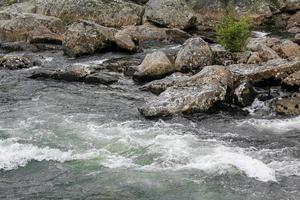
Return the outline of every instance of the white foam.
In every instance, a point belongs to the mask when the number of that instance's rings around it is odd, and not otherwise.
[[[7,170],[17,169],[18,167],[22,167],[26,166],[29,162],[33,160],[40,161],[46,160],[47,161],[54,161],[63,162],[71,158],[72,153],[68,151],[69,152],[63,152],[57,149],[52,149],[47,147],[45,148],[40,148],[31,144],[21,144],[17,142],[16,142],[12,139],[9,139],[5,140],[0,140],[0,169]]]
[[[283,119],[251,119],[243,121],[238,123],[238,125],[243,126],[251,126],[255,127],[258,131],[269,131],[276,134],[280,134],[295,130],[300,130],[300,117],[293,117],[295,118]]]

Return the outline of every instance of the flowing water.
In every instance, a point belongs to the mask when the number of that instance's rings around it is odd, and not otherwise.
[[[251,116],[233,116],[225,113],[196,115],[187,117],[179,116],[172,119],[156,120],[147,120],[141,117],[137,110],[151,94],[139,91],[138,87],[128,78],[123,77],[118,84],[110,86],[92,85],[81,83],[46,80],[32,80],[27,78],[35,68],[15,71],[0,70],[0,199],[70,199],[149,200],[240,200],[300,200],[300,117],[282,118],[270,114],[262,102],[256,101],[249,109]],[[104,60],[121,55],[105,54],[79,60],[68,60],[62,56],[61,52],[45,52],[38,55],[44,61],[43,66],[55,67],[74,62],[89,62],[100,63]]]

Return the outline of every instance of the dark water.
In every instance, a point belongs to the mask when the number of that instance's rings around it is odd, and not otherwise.
[[[146,120],[140,116],[136,108],[152,95],[139,90],[130,79],[123,77],[118,84],[107,86],[60,82],[49,80],[33,80],[26,78],[35,68],[16,71],[0,70],[0,199],[110,199],[121,200],[125,199],[198,200],[300,200],[300,117],[282,118],[254,111],[268,109],[258,100],[249,110],[255,112],[248,117],[234,116],[224,113],[188,117],[179,116],[172,119],[158,120]],[[75,60],[69,60],[62,56],[62,52],[46,52],[37,54],[43,61],[43,67],[60,67],[69,63],[98,63],[105,59],[121,56],[117,54],[108,54]]]

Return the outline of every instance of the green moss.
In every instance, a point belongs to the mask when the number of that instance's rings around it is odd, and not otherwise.
[[[215,30],[217,38],[218,43],[219,43],[225,47],[225,49],[231,52],[239,52],[245,50],[247,43],[249,36],[250,38],[251,30],[251,23],[249,19],[250,18],[242,18],[237,20],[229,14],[227,14],[222,18],[220,22],[215,28]]]

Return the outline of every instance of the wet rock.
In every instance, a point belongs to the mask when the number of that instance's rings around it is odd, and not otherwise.
[[[177,57],[175,63],[176,67],[182,71],[199,71],[204,67],[212,64],[213,60],[213,55],[212,51],[207,43],[201,38],[191,38],[185,42],[181,50],[178,52]]]
[[[146,6],[145,17],[150,21],[161,26],[172,28],[186,29],[190,27],[195,25],[196,19],[196,18],[192,9],[187,5],[185,0],[149,0],[149,1]]]
[[[31,78],[49,78],[58,80],[71,81],[83,81],[85,77],[86,77],[94,72],[95,70],[90,66],[85,65],[81,64],[74,64],[72,65],[65,67],[67,68],[56,70],[42,70],[34,72],[30,77]]]
[[[137,65],[137,70],[134,74],[133,76],[134,80],[141,81],[149,81],[162,78],[176,71],[177,71],[177,69],[174,64],[170,59],[165,53],[161,51],[156,52],[149,54],[148,53],[142,63],[138,66]]]
[[[130,25],[138,25],[142,23],[142,19],[144,11],[144,7],[139,5],[121,0],[116,1],[100,0],[88,0],[90,1],[82,0],[33,0],[32,3],[36,7],[35,11],[40,14],[53,16],[61,18],[66,24],[70,24],[77,21],[82,20],[88,20],[93,21],[98,24],[108,27],[120,27]]]
[[[226,93],[228,88],[231,87],[232,76],[229,70],[222,66],[206,66],[202,71],[195,75],[184,81],[180,81],[173,86],[169,87],[157,97],[147,101],[146,105],[138,109],[144,117],[155,117],[168,116],[178,114],[188,114],[196,112],[206,112],[210,110],[216,103],[225,99]]]
[[[299,71],[297,72],[296,72],[290,75],[283,80],[282,83],[287,86],[292,87],[298,87],[299,89],[300,85],[300,71]]]
[[[138,65],[141,64],[143,58],[137,57],[119,57],[121,58],[117,58],[106,60],[108,61],[103,62],[102,67],[103,65],[103,69],[114,72],[124,73],[128,76],[133,76],[133,74],[136,70],[137,69],[133,69]]]
[[[38,49],[35,45],[25,42],[3,42],[5,43],[0,43],[0,48],[5,51],[7,52],[22,51],[30,51],[34,52],[39,50]]]
[[[96,72],[98,73],[94,73],[85,77],[84,82],[88,83],[99,84],[110,85],[114,83],[118,82],[119,78],[118,74],[111,72]]]
[[[280,97],[273,100],[271,106],[273,111],[279,113],[279,114],[290,115],[300,115],[300,94],[298,93],[294,93],[294,94],[287,96]]]
[[[34,63],[33,62],[29,57],[13,55],[7,55],[1,58],[0,59],[0,67],[12,70],[16,70],[19,69],[32,67]]]
[[[244,80],[250,81],[252,83],[257,83],[269,80],[271,79],[275,81],[281,81],[285,78],[289,76],[291,74],[300,70],[300,61],[289,61],[282,59],[275,59],[277,60],[272,60],[268,62],[260,64],[261,65],[255,64],[236,64],[228,66],[228,68],[234,75],[235,82],[238,82]]]
[[[249,106],[253,103],[255,99],[257,94],[252,85],[247,82],[242,82],[234,91],[235,99],[235,103],[239,105],[244,107]]]
[[[65,33],[64,38],[63,44],[65,48],[65,53],[71,56],[77,57],[82,55],[91,54],[95,53],[95,52],[105,48],[109,46],[114,37],[115,29],[104,27],[95,23],[88,21],[81,21],[72,24]]]
[[[65,27],[63,23],[60,19],[53,17],[40,15],[36,14],[26,13],[12,13],[8,11],[4,10],[5,11],[0,11],[0,40],[4,42],[15,42],[20,41],[36,43],[36,42],[51,43],[62,43],[62,34],[65,30]]]

